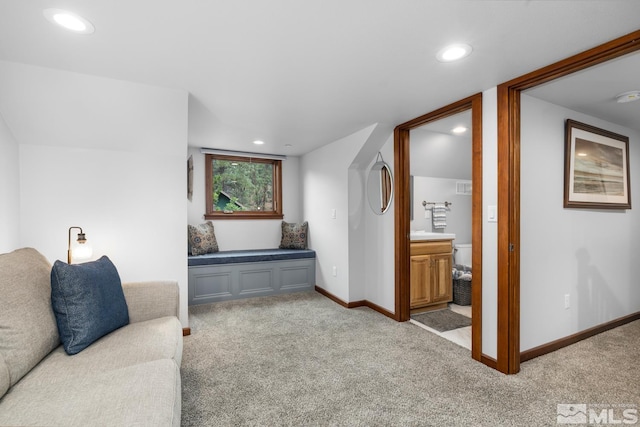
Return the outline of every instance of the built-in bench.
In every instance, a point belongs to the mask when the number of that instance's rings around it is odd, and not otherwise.
[[[188,304],[193,305],[252,297],[273,295],[314,289],[316,256],[315,251],[307,249],[264,249],[262,250],[244,250],[224,251],[208,254],[188,257]]]

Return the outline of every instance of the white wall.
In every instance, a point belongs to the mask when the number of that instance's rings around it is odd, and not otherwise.
[[[366,248],[367,229],[366,218],[367,210],[369,207],[366,193],[367,171],[353,164],[348,168],[348,228],[349,268],[348,293],[349,297],[348,301],[360,301],[366,299],[366,295],[364,283],[366,282],[365,272],[368,264],[373,259],[367,259]]]
[[[529,349],[626,315],[640,311],[640,289],[637,285],[637,262],[640,251],[640,212],[637,207],[628,210],[563,209],[564,157],[564,121],[569,118],[631,137],[629,145],[632,202],[640,200],[640,181],[637,177],[640,170],[640,132],[626,128],[527,96],[522,95],[521,164],[521,350]],[[564,309],[564,297],[570,295],[570,309]]]
[[[497,229],[497,222],[488,222],[488,216],[487,211],[489,206],[497,206],[497,88],[493,88],[483,92],[483,116],[482,120],[483,132],[483,190],[482,273],[482,353],[495,359],[497,358]]]
[[[364,255],[364,280],[361,284],[361,290],[363,298],[395,314],[395,207],[393,199],[388,211],[382,215],[376,215],[370,208],[368,201],[364,196],[363,208],[366,227],[365,229],[363,245],[360,250]],[[387,138],[380,152],[390,168],[394,180],[396,179],[394,165],[394,143],[392,132]],[[371,167],[376,161],[375,156],[366,170],[367,177]]]
[[[472,180],[472,140],[470,134],[458,136],[436,132],[428,131],[423,128],[411,129],[410,136],[410,175],[469,180]]]
[[[300,166],[302,187],[304,191],[302,198],[304,216],[309,222],[309,246],[316,251],[317,258],[316,279],[317,285],[344,301],[351,301],[349,288],[354,285],[350,283],[349,232],[350,187],[349,179],[352,174],[349,169],[358,152],[366,142],[375,127],[373,125],[351,135],[317,149],[301,157]],[[338,275],[332,276],[332,270],[335,265]],[[334,208],[336,213],[335,218],[331,216]]]
[[[187,93],[110,79],[4,62],[0,64],[1,111],[20,145],[20,246],[34,246],[51,261],[66,259],[68,226],[82,226],[94,250],[94,259],[104,254],[111,258],[124,281],[163,279],[179,281],[182,324],[187,327],[186,196],[187,111]]]
[[[265,249],[278,247],[281,240],[281,220],[212,220],[216,237],[220,250]],[[302,215],[302,208],[300,178],[300,158],[295,156],[289,156],[282,163],[282,177],[283,207],[284,221],[293,223],[305,221]],[[188,152],[193,158],[194,167],[193,180],[193,195],[192,200],[187,202],[188,210],[188,223],[193,225],[205,222],[204,218],[205,208],[205,155],[200,152],[200,148],[189,147]]]
[[[19,207],[19,146],[0,113],[0,229],[0,253],[9,252],[19,247],[19,216],[20,212]]]
[[[471,243],[472,229],[472,195],[456,195],[456,179],[437,178],[418,176],[414,176],[413,190],[414,194],[412,207],[413,211],[413,219],[410,224],[411,230],[422,230],[439,232],[456,233],[454,244],[461,243]],[[430,202],[440,202],[447,201],[453,204],[447,208],[447,225],[445,229],[433,229],[432,222],[432,205],[427,205],[427,213],[431,216],[425,219],[425,208],[422,204],[423,201]]]

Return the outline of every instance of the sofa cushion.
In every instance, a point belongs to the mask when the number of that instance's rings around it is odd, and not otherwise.
[[[181,392],[180,369],[174,360],[162,359],[134,365],[104,372],[97,372],[91,375],[68,378],[57,376],[50,377],[48,382],[40,382],[36,388],[31,383],[32,379],[30,374],[9,390],[0,402],[0,425],[95,426],[180,426]]]
[[[7,375],[11,385],[15,384],[60,343],[55,317],[51,307],[50,264],[39,252],[31,248],[23,248],[0,256],[0,397],[4,394]]]
[[[177,317],[164,317],[141,322],[129,324],[99,339],[80,353],[72,356],[68,356],[61,345],[53,351],[28,374],[28,382],[31,386],[36,387],[55,378],[67,380],[89,376],[96,373],[107,372],[142,363],[163,359],[172,359],[180,367],[183,347],[182,327]]]
[[[129,323],[128,310],[118,272],[108,257],[104,256],[96,261],[75,265],[70,265],[60,261],[56,261],[51,272],[51,298],[59,332],[65,351],[70,355],[77,354],[99,338]]]
[[[7,366],[1,353],[0,354],[0,399],[4,395],[11,385],[11,381],[8,366]]]

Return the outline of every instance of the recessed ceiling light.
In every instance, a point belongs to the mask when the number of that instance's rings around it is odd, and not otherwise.
[[[71,12],[59,9],[44,9],[43,13],[47,20],[66,29],[79,34],[91,34],[96,30],[92,23],[80,16]]]
[[[616,101],[619,103],[625,103],[640,100],[640,91],[635,90],[637,91],[631,91],[620,94],[616,96]]]
[[[467,128],[463,126],[458,126],[454,128],[453,127],[452,132],[455,134],[461,134],[466,132],[467,130]]]
[[[470,55],[472,51],[472,47],[467,44],[455,44],[446,47],[442,49],[437,53],[436,57],[438,61],[443,62],[450,62],[458,60]]]
[[[256,140],[252,142],[256,145],[263,145],[264,143],[265,142],[260,140]]]

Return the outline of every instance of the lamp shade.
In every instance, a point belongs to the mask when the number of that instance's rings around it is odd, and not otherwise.
[[[72,250],[72,256],[73,260],[86,260],[92,257],[93,254],[91,245],[85,243],[83,244],[77,244]]]

